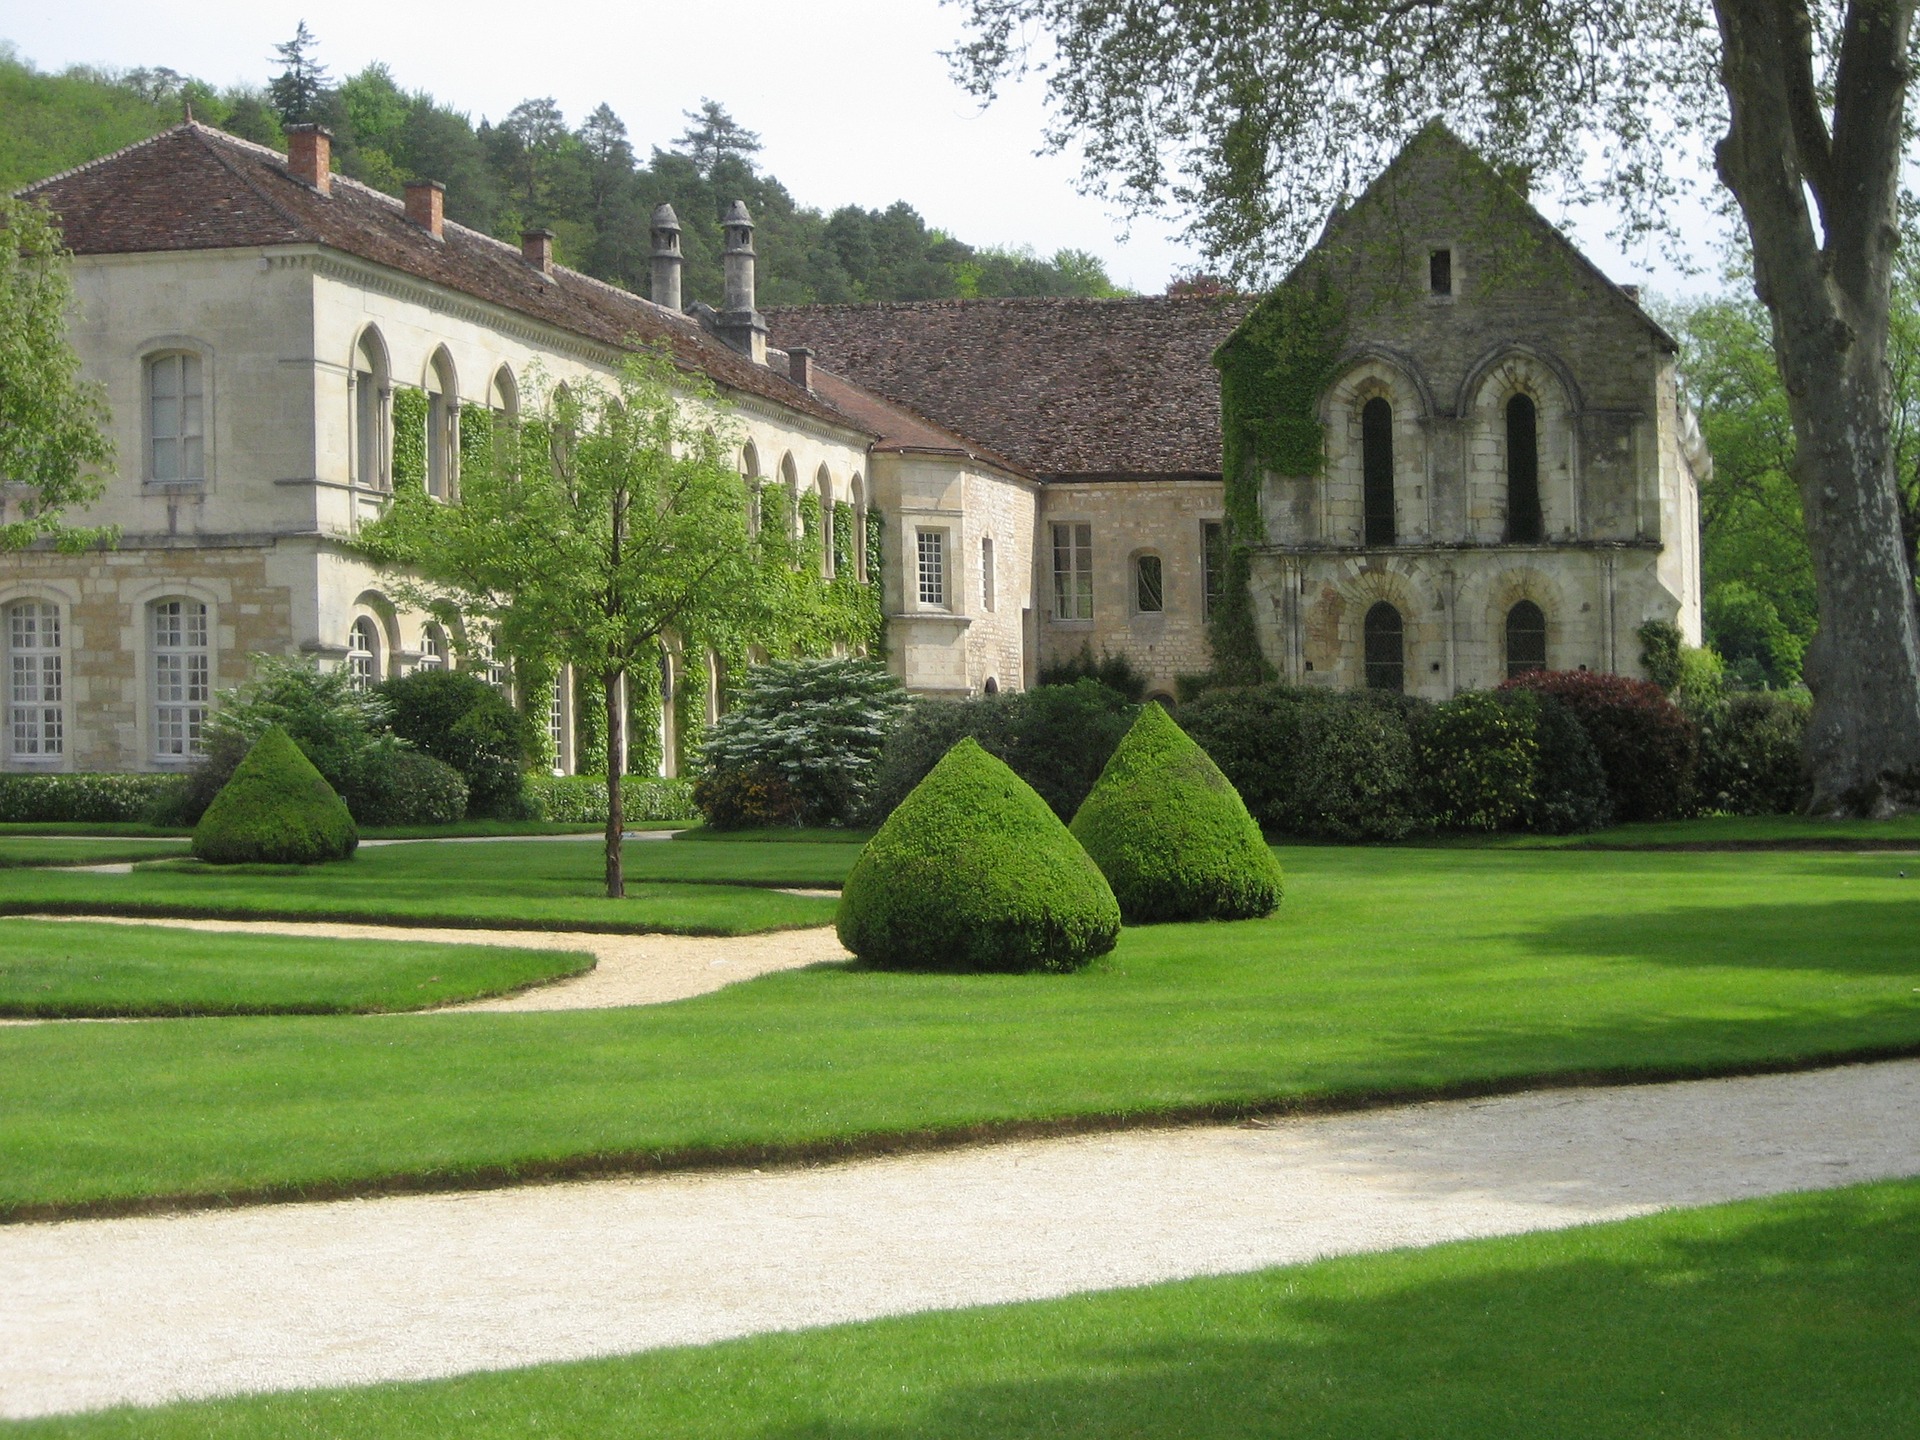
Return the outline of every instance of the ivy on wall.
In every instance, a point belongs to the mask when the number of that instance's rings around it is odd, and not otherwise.
[[[840,501],[833,505],[832,544],[832,569],[836,575],[851,572],[854,566],[856,517],[853,506],[848,502]]]
[[[424,391],[408,388],[396,388],[391,395],[392,434],[391,471],[395,491],[419,489],[424,494],[427,475],[427,424],[430,403]]]

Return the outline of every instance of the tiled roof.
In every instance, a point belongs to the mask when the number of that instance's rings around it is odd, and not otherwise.
[[[99,160],[35,184],[20,193],[46,202],[60,217],[67,246],[79,256],[303,244],[322,245],[492,303],[605,345],[664,345],[679,366],[708,375],[717,385],[857,430],[865,428],[777,372],[755,364],[703,330],[697,321],[561,266],[548,275],[525,262],[517,248],[449,222],[440,241],[407,219],[403,203],[346,177],[335,175],[326,197],[290,175],[283,155],[191,121]]]
[[[769,334],[780,346],[810,346],[823,366],[1011,459],[1015,468],[1040,477],[1219,475],[1221,460],[1219,385],[1210,355],[1248,312],[1251,297],[1224,298],[1004,299],[797,307],[768,311]]]

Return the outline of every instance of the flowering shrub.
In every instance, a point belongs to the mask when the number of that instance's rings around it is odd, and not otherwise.
[[[1585,730],[1604,767],[1616,822],[1672,818],[1687,811],[1698,748],[1695,726],[1655,683],[1584,671],[1540,671],[1509,678],[1500,691],[1528,690],[1552,698],[1571,712]]]
[[[1493,831],[1521,827],[1528,822],[1535,800],[1534,782],[1539,756],[1537,729],[1540,707],[1529,692],[1501,694],[1479,691],[1464,693],[1421,714],[1416,737],[1419,797],[1436,824],[1444,828]]]

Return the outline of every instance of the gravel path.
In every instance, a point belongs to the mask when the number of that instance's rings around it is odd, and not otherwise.
[[[1147,1132],[1006,1145],[808,1169],[673,1176],[134,1219],[0,1227],[0,1415],[15,1417],[218,1393],[417,1378],[674,1345],[927,1309],[1036,1298],[1475,1236],[1543,1229],[1920,1171],[1920,1060],[1783,1076],[1526,1095],[1240,1127]]]
[[[510,995],[415,1013],[434,1015],[472,1011],[553,1011],[659,1004],[705,994],[768,972],[852,959],[830,926],[739,937],[693,937],[662,935],[613,935],[585,932],[494,930],[392,926],[323,922],[240,921],[72,916],[29,916],[24,918],[306,937],[507,946],[594,954],[597,966],[583,975]],[[62,1021],[22,1021],[13,1023],[71,1023]]]

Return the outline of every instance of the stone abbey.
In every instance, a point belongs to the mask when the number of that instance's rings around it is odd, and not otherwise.
[[[71,342],[110,402],[119,473],[81,523],[119,526],[118,546],[76,557],[38,549],[0,558],[0,642],[7,647],[6,769],[156,770],[189,764],[214,693],[246,678],[253,654],[307,655],[370,682],[422,666],[470,664],[511,685],[511,657],[392,599],[391,582],[346,543],[406,483],[458,503],[461,411],[479,405],[510,421],[531,386],[610,376],[628,345],[656,345],[716,388],[739,435],[742,482],[811,497],[861,543],[822,543],[820,562],[880,586],[889,662],[913,691],[949,697],[1017,690],[1081,650],[1125,654],[1161,696],[1213,663],[1207,622],[1239,549],[1260,652],[1286,681],[1446,695],[1537,666],[1639,673],[1637,626],[1660,619],[1699,641],[1698,483],[1709,463],[1678,392],[1673,340],[1466,147],[1437,125],[1415,139],[1272,296],[977,300],[757,310],[752,217],[739,205],[726,217],[726,289],[717,307],[682,297],[678,218],[655,214],[652,295],[641,298],[556,264],[546,231],[511,246],[443,220],[439,186],[412,183],[403,202],[331,173],[325,131],[295,130],[286,156],[191,122],[22,192],[56,212],[75,258]],[[1233,445],[1238,473],[1223,476],[1223,438],[1250,418],[1222,407],[1221,365],[1269,333],[1273,305],[1330,276],[1344,309],[1312,401],[1321,444],[1312,464]],[[662,685],[709,719],[725,705],[727,669],[718,656],[669,647]],[[572,693],[562,676],[545,707],[561,768],[573,766]],[[668,705],[660,717],[662,768],[677,773],[687,741]]]

